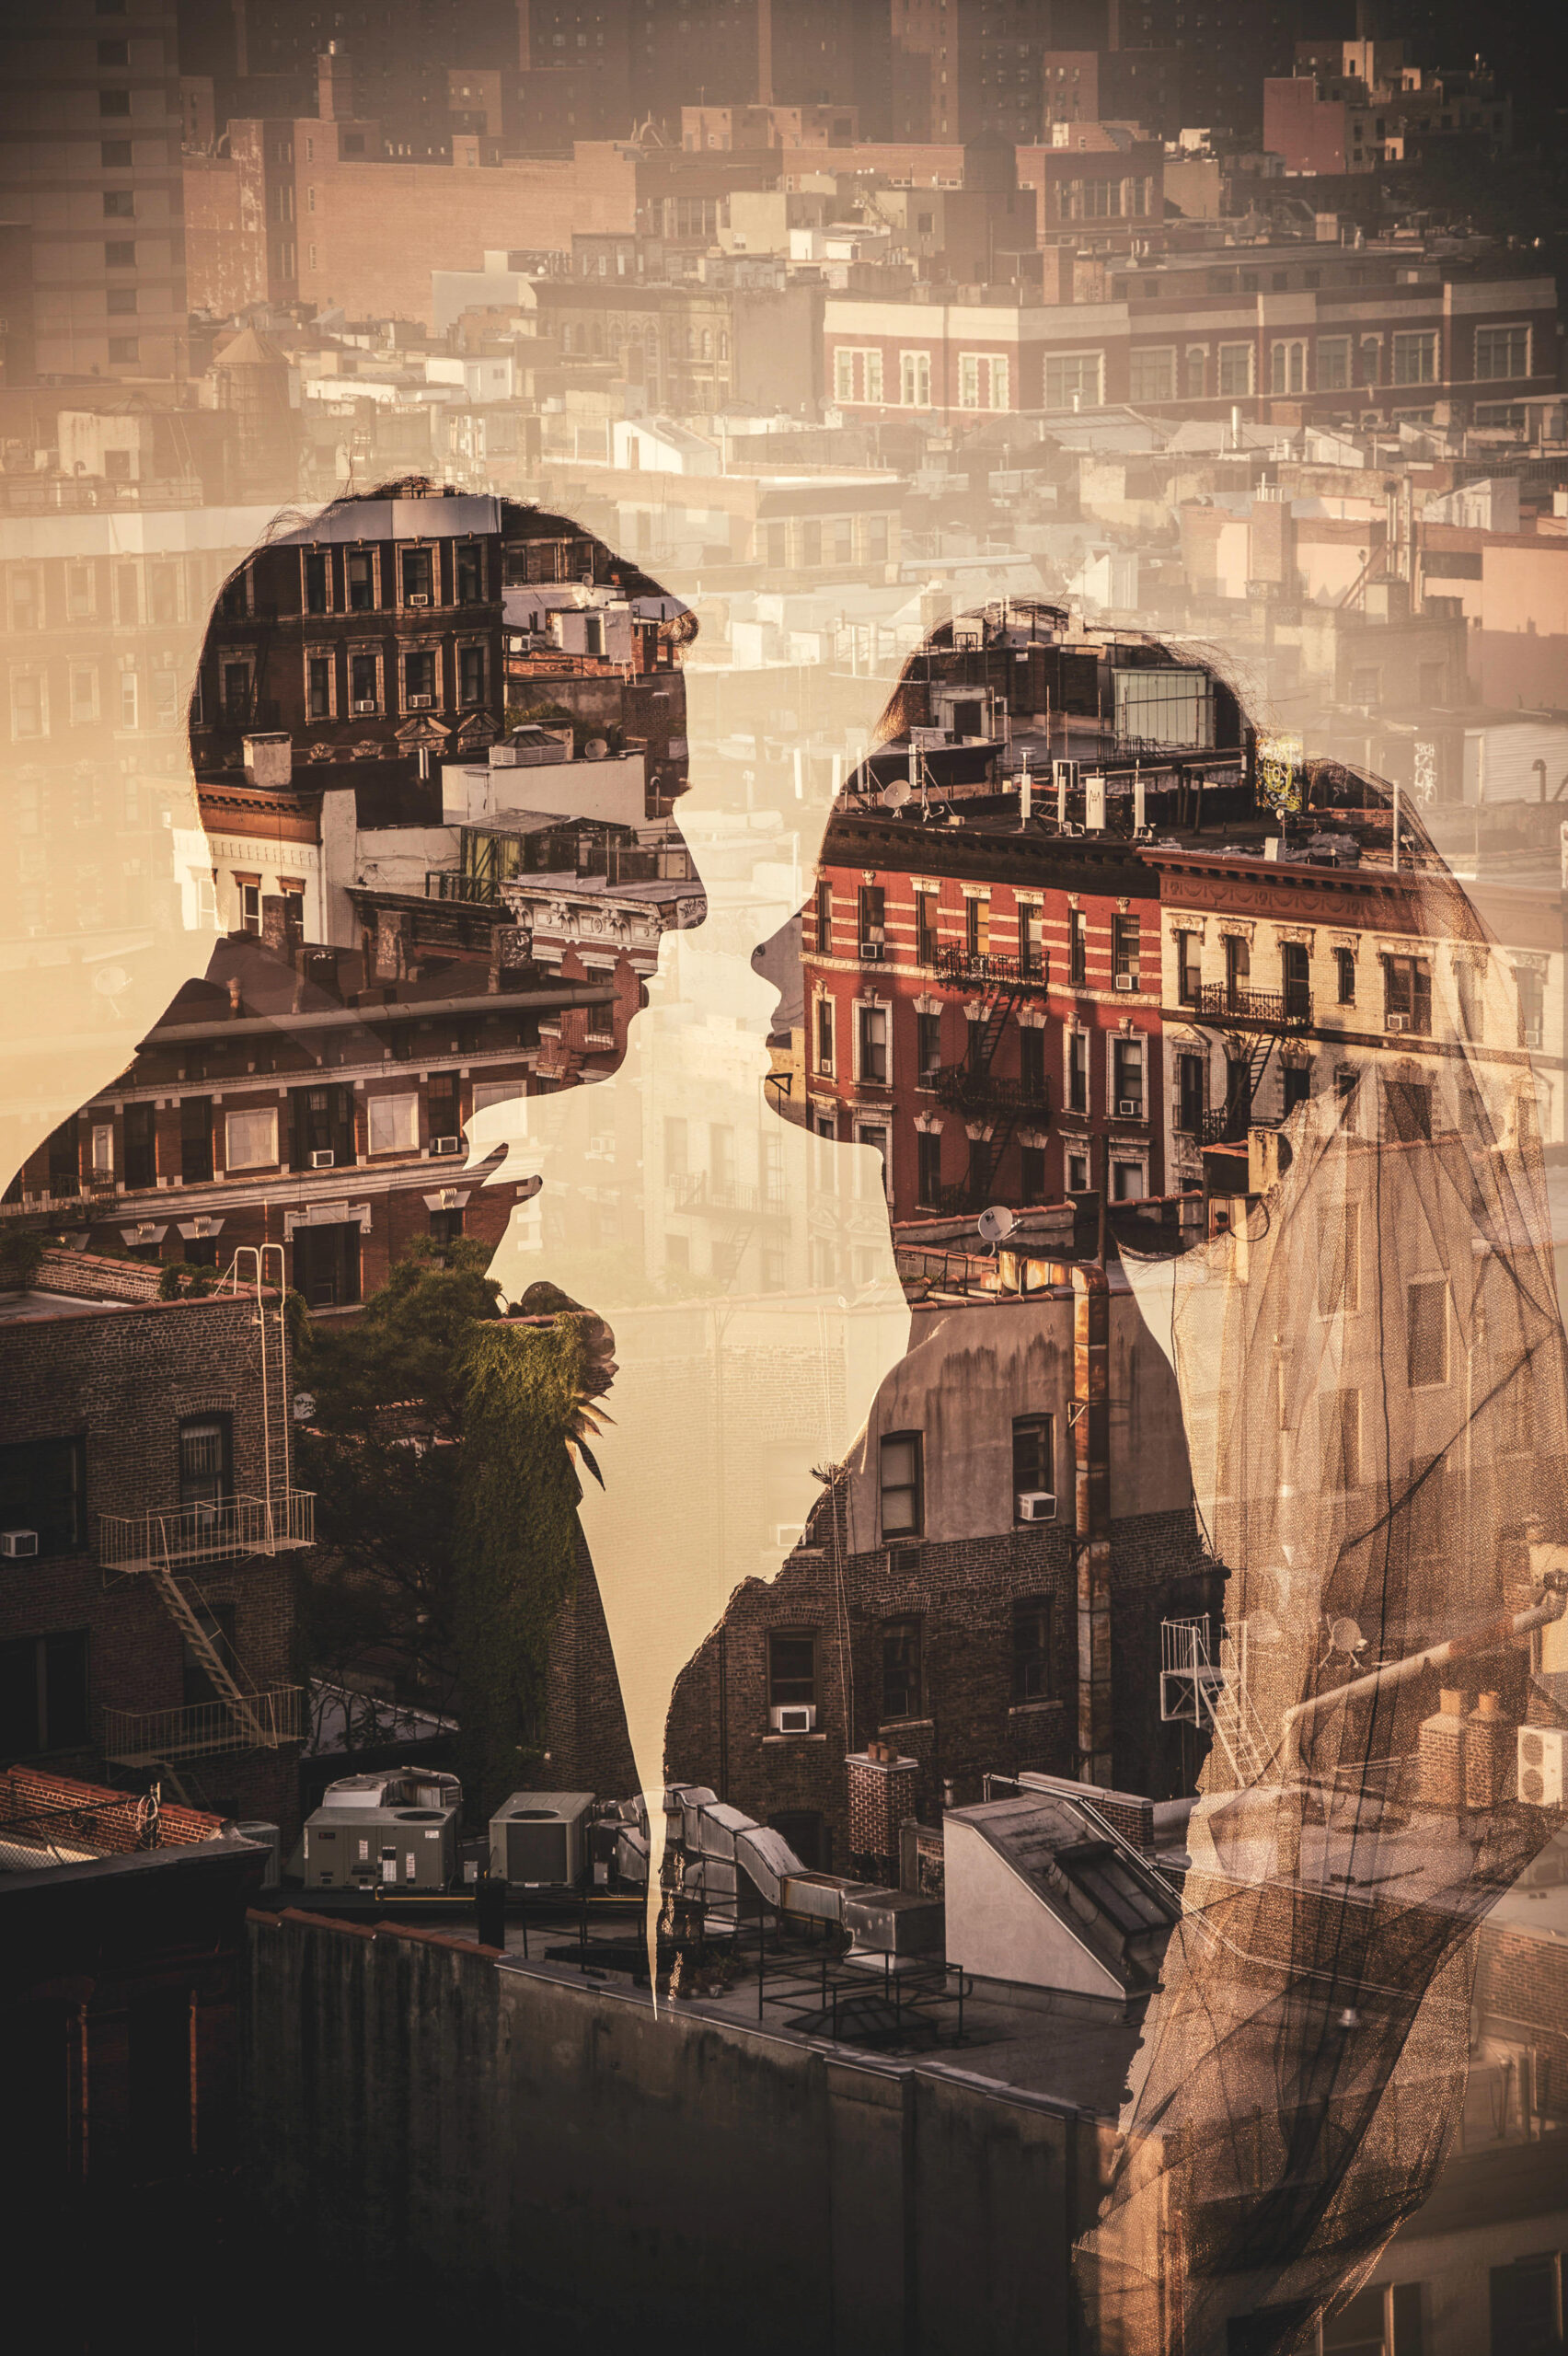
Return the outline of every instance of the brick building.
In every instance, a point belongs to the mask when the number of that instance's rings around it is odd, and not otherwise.
[[[287,1248],[289,1281],[315,1309],[350,1306],[378,1287],[413,1237],[469,1234],[498,1242],[515,1198],[510,1184],[486,1188],[462,1171],[461,1132],[473,1112],[502,1096],[523,1095],[617,1061],[641,986],[617,941],[588,952],[562,943],[553,974],[533,964],[529,937],[491,907],[430,902],[424,936],[398,907],[374,907],[359,947],[337,950],[304,944],[291,927],[291,903],[280,895],[262,908],[268,941],[239,933],[220,943],[205,978],[187,985],[121,1075],[39,1146],[12,1181],[4,1207],[8,1224],[46,1229],[147,1260],[227,1265],[236,1248],[271,1242]]]
[[[5,1402],[3,1528],[12,1534],[0,1631],[5,1755],[70,1774],[101,1775],[106,1766],[135,1784],[163,1774],[175,1794],[232,1817],[276,1821],[292,1837],[302,1718],[291,1553],[311,1542],[313,1501],[290,1487],[287,1358],[279,1293],[240,1288],[201,1299],[159,1300],[156,1270],[51,1249],[23,1288],[7,1294],[0,1334],[0,1387]]]
[[[951,1299],[917,1310],[911,1351],[882,1387],[865,1435],[776,1577],[745,1582],[675,1688],[665,1745],[670,1775],[706,1783],[723,1798],[782,1830],[802,1861],[847,1871],[851,1854],[845,1758],[879,1735],[917,1763],[914,1799],[924,1820],[936,1820],[950,1784],[959,1805],[980,1798],[983,1776],[1026,1768],[1077,1774],[1086,1681],[1080,1678],[1080,1553],[1074,1503],[1078,1306],[1066,1270],[1033,1266],[1027,1296],[963,1296],[964,1275],[995,1285],[995,1267],[920,1246],[913,1233],[901,1238],[900,1262],[913,1275],[942,1260]],[[1160,1618],[1213,1605],[1219,1574],[1197,1540],[1173,1377],[1130,1296],[1116,1278],[1104,1304],[1107,1377],[1104,1606],[1109,1614],[1109,1689],[1100,1697],[1117,1784],[1158,1796],[1191,1787],[1191,1732],[1156,1726]],[[555,1768],[590,1789],[617,1789],[628,1768],[614,1666],[591,1573],[585,1570],[556,1636],[548,1738]]]

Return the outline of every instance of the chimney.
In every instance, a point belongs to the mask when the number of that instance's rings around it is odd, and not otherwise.
[[[1420,1728],[1418,1758],[1418,1799],[1426,1807],[1457,1815],[1465,1806],[1465,1770],[1466,1731],[1463,1693],[1446,1688],[1441,1692],[1439,1711],[1425,1720]]]
[[[287,731],[247,734],[243,740],[244,769],[248,783],[260,790],[284,791],[292,785],[292,738]]]
[[[227,984],[229,1002],[229,1011],[232,1017],[239,1018],[244,1012],[241,982],[236,975],[229,978]]]
[[[916,1789],[917,1761],[899,1755],[892,1744],[870,1742],[864,1752],[846,1758],[851,1869],[865,1872],[888,1886],[898,1886],[900,1870],[900,1826],[917,1818]]]
[[[1513,1797],[1516,1743],[1515,1728],[1502,1714],[1499,1694],[1485,1691],[1478,1695],[1477,1706],[1465,1722],[1464,1773],[1466,1803],[1469,1807],[1491,1812]]]

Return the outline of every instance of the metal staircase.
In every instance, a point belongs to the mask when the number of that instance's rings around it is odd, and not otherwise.
[[[1183,1721],[1201,1727],[1207,1724],[1239,1790],[1258,1784],[1266,1773],[1274,1749],[1247,1692],[1244,1632],[1240,1647],[1230,1634],[1222,1638],[1217,1664],[1211,1657],[1207,1621],[1183,1618],[1163,1622],[1159,1713],[1162,1722]]]

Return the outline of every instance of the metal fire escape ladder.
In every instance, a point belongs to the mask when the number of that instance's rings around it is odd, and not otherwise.
[[[270,1738],[251,1706],[252,1695],[243,1690],[207,1632],[166,1556],[165,1560],[152,1559],[151,1575],[167,1610],[200,1659],[207,1676],[252,1747],[271,1748]]]
[[[1258,1784],[1266,1772],[1274,1751],[1247,1690],[1245,1646],[1228,1634],[1222,1638],[1217,1664],[1211,1659],[1206,1622],[1201,1619],[1175,1619],[1162,1623],[1161,1720],[1184,1720],[1201,1728],[1206,1722],[1239,1790]]]
[[[971,1138],[967,1185],[970,1209],[985,1208],[984,1199],[1000,1168],[1019,1120],[1020,1108],[1016,1093],[1011,1102],[1000,1101],[996,1105],[990,1138]],[[985,1087],[999,1044],[1024,995],[1021,983],[1000,983],[981,1019],[980,1036],[970,1067],[977,1112],[984,1105],[987,1092]]]

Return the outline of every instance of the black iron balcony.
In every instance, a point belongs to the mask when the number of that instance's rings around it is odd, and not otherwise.
[[[1003,1111],[1037,1114],[1043,1120],[1050,1115],[1048,1082],[1000,1076],[989,1070],[976,1071],[964,1063],[940,1067],[925,1076],[923,1084],[933,1090],[943,1107],[958,1112]]]
[[[1025,987],[1044,989],[1046,978],[1043,962],[1034,958],[1024,959],[952,945],[938,949],[934,957],[923,960],[941,979],[964,986],[982,987],[1002,985],[1009,987]]]
[[[1309,988],[1296,986],[1280,991],[1257,990],[1228,983],[1200,983],[1197,987],[1192,1009],[1199,1019],[1274,1029],[1304,1029],[1312,1022],[1312,999]]]

